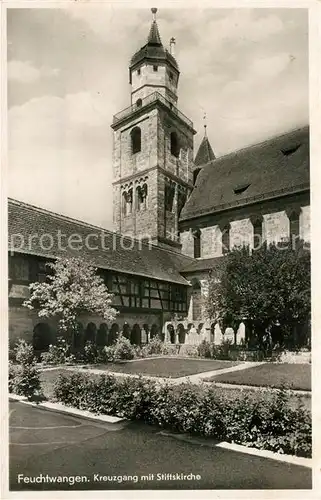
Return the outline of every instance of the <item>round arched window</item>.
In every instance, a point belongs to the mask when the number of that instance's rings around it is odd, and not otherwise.
[[[179,155],[179,144],[178,137],[176,132],[171,132],[170,137],[170,146],[171,154],[178,158]]]

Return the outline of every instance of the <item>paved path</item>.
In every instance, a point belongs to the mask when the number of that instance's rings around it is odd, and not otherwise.
[[[147,489],[311,489],[311,468],[290,464],[220,448],[211,440],[184,440],[152,426],[131,422],[112,424],[93,422],[79,418],[53,413],[20,403],[10,403],[10,490],[90,490]],[[184,474],[189,477],[174,479],[167,474]],[[38,477],[38,483],[30,483],[30,477]],[[59,477],[65,477],[67,482],[57,483]],[[72,484],[78,475],[79,481]]]
[[[252,367],[257,366],[262,364],[262,362],[243,362],[240,364],[235,366],[204,372],[199,373],[185,377],[181,377],[177,379],[180,383],[188,379],[193,382],[200,382],[214,376],[236,371],[244,370]]]

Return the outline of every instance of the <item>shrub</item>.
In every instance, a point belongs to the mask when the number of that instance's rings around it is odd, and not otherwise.
[[[143,358],[144,357],[154,355],[158,355],[162,354],[163,347],[163,343],[159,337],[157,336],[156,336],[151,339],[150,338],[150,342],[141,348]]]
[[[159,385],[149,379],[125,377],[120,378],[110,375],[92,376],[78,373],[60,376],[55,385],[54,392],[58,400],[66,404],[98,413],[122,416],[132,420],[137,419],[176,431],[205,436],[269,450],[303,456],[311,456],[311,414],[302,406],[293,410],[290,403],[289,396],[284,389],[273,392],[263,391],[254,397],[242,395],[233,399],[222,395],[219,389],[212,385],[186,383],[175,385],[165,384]]]
[[[16,353],[14,348],[9,347],[8,356],[9,363],[11,360],[11,362],[15,362],[16,360]]]
[[[190,345],[186,344],[188,345],[184,345],[183,350],[181,347],[180,353],[185,356],[190,357],[197,357],[198,355],[198,346],[194,345]]]
[[[135,357],[140,357],[140,348],[137,346],[133,346],[127,338],[120,334],[114,344],[109,346],[97,346],[93,341],[87,341],[82,350],[76,353],[76,360],[79,362],[89,364],[103,363],[112,362],[116,360],[129,360]]]
[[[90,341],[86,341],[86,342],[82,351],[78,359],[84,363],[93,364],[99,363],[103,363],[109,360],[107,354],[109,348],[107,346],[101,347],[103,346],[97,346],[94,342]]]
[[[41,356],[41,362],[45,364],[50,364],[55,365],[64,364],[68,362],[75,362],[75,356],[71,352],[70,344],[62,337],[57,337],[57,343],[53,345],[51,344],[49,348],[48,352],[42,353]]]
[[[165,385],[160,388],[156,396],[154,404],[151,413],[154,419],[160,426],[183,432],[197,433],[197,422],[199,418],[199,410],[200,394],[199,387],[190,383],[184,383],[176,386],[170,385]]]
[[[9,360],[8,371],[8,379],[9,389],[9,393],[14,393],[15,391],[15,380],[18,367],[18,366],[14,364],[11,360]]]
[[[102,351],[102,358],[104,363],[107,362],[111,362],[115,360],[115,346],[113,345],[109,346],[105,346]]]
[[[211,358],[212,356],[212,350],[211,345],[208,341],[204,340],[197,346],[197,350],[198,356],[199,356],[203,358]]]
[[[264,352],[258,349],[254,350],[248,350],[244,349],[244,346],[240,346],[231,344],[230,341],[225,341],[220,345],[216,345],[205,340],[203,340],[197,347],[197,355],[203,358],[208,358],[221,360],[244,361],[259,361],[264,360],[265,356]]]
[[[9,366],[9,391],[26,397],[31,400],[37,397],[42,398],[43,396],[41,391],[40,374],[39,370],[37,369],[33,351],[33,347],[24,340],[19,340],[15,348],[15,357],[18,364],[14,365],[10,361]]]
[[[34,364],[35,360],[33,347],[24,340],[23,339],[19,339],[14,349],[15,354],[15,358],[18,364],[25,366],[32,364]]]
[[[111,399],[112,408],[114,413],[122,417],[125,417],[132,420],[142,420],[151,423],[154,421],[151,412],[151,406],[157,393],[155,382],[141,377],[138,378],[122,377],[117,379],[116,383],[114,386],[115,389]]]
[[[115,360],[119,359],[124,360],[130,360],[134,358],[135,354],[135,350],[129,339],[128,339],[121,334],[119,334],[115,344],[112,346],[114,350],[114,355],[113,355]]]
[[[163,343],[162,345],[162,349],[161,354],[164,355],[175,355],[179,353],[180,349],[181,346],[177,344]]]

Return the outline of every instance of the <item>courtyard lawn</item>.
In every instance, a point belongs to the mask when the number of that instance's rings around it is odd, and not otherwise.
[[[211,377],[209,381],[232,384],[280,388],[284,386],[287,388],[300,390],[311,391],[311,364],[292,364],[270,363],[266,363],[254,367],[243,370],[227,373]]]
[[[99,370],[111,372],[118,372],[132,374],[139,374],[157,377],[176,378],[193,375],[199,373],[227,368],[241,364],[241,362],[233,362],[229,361],[176,358],[159,358],[117,363],[110,363],[102,365],[92,365],[91,368],[99,369]]]

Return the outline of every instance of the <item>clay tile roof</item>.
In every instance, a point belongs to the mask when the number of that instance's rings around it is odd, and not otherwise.
[[[307,126],[243,149],[213,160],[202,168],[198,176],[193,192],[182,210],[180,220],[187,220],[204,215],[256,202],[265,199],[270,199],[277,196],[283,196],[295,192],[309,190],[309,127]]]
[[[193,259],[173,251],[168,250],[152,245],[143,244],[137,240],[126,240],[113,232],[61,215],[9,198],[8,213],[8,224],[9,250],[16,248],[16,252],[53,258],[69,255],[80,255],[91,260],[97,268],[113,270],[124,273],[142,276],[164,281],[187,285],[187,281],[180,274],[179,270],[189,264]],[[72,248],[66,249],[68,238],[73,235],[77,235],[77,241],[73,239]],[[42,235],[48,235],[43,237],[42,247],[39,241]],[[18,241],[22,241],[21,247],[17,249]],[[90,244],[86,245],[86,237],[89,238]],[[63,244],[59,245],[59,233]],[[129,251],[124,247],[133,247]]]
[[[207,136],[204,136],[204,137],[200,145],[197,153],[195,159],[194,164],[197,166],[201,166],[206,164],[215,159],[215,155],[213,151]]]
[[[182,268],[181,272],[185,275],[189,276],[189,273],[196,273],[208,271],[215,269],[225,258],[225,256],[217,256],[219,257],[215,257],[206,259],[195,259],[184,267]]]

